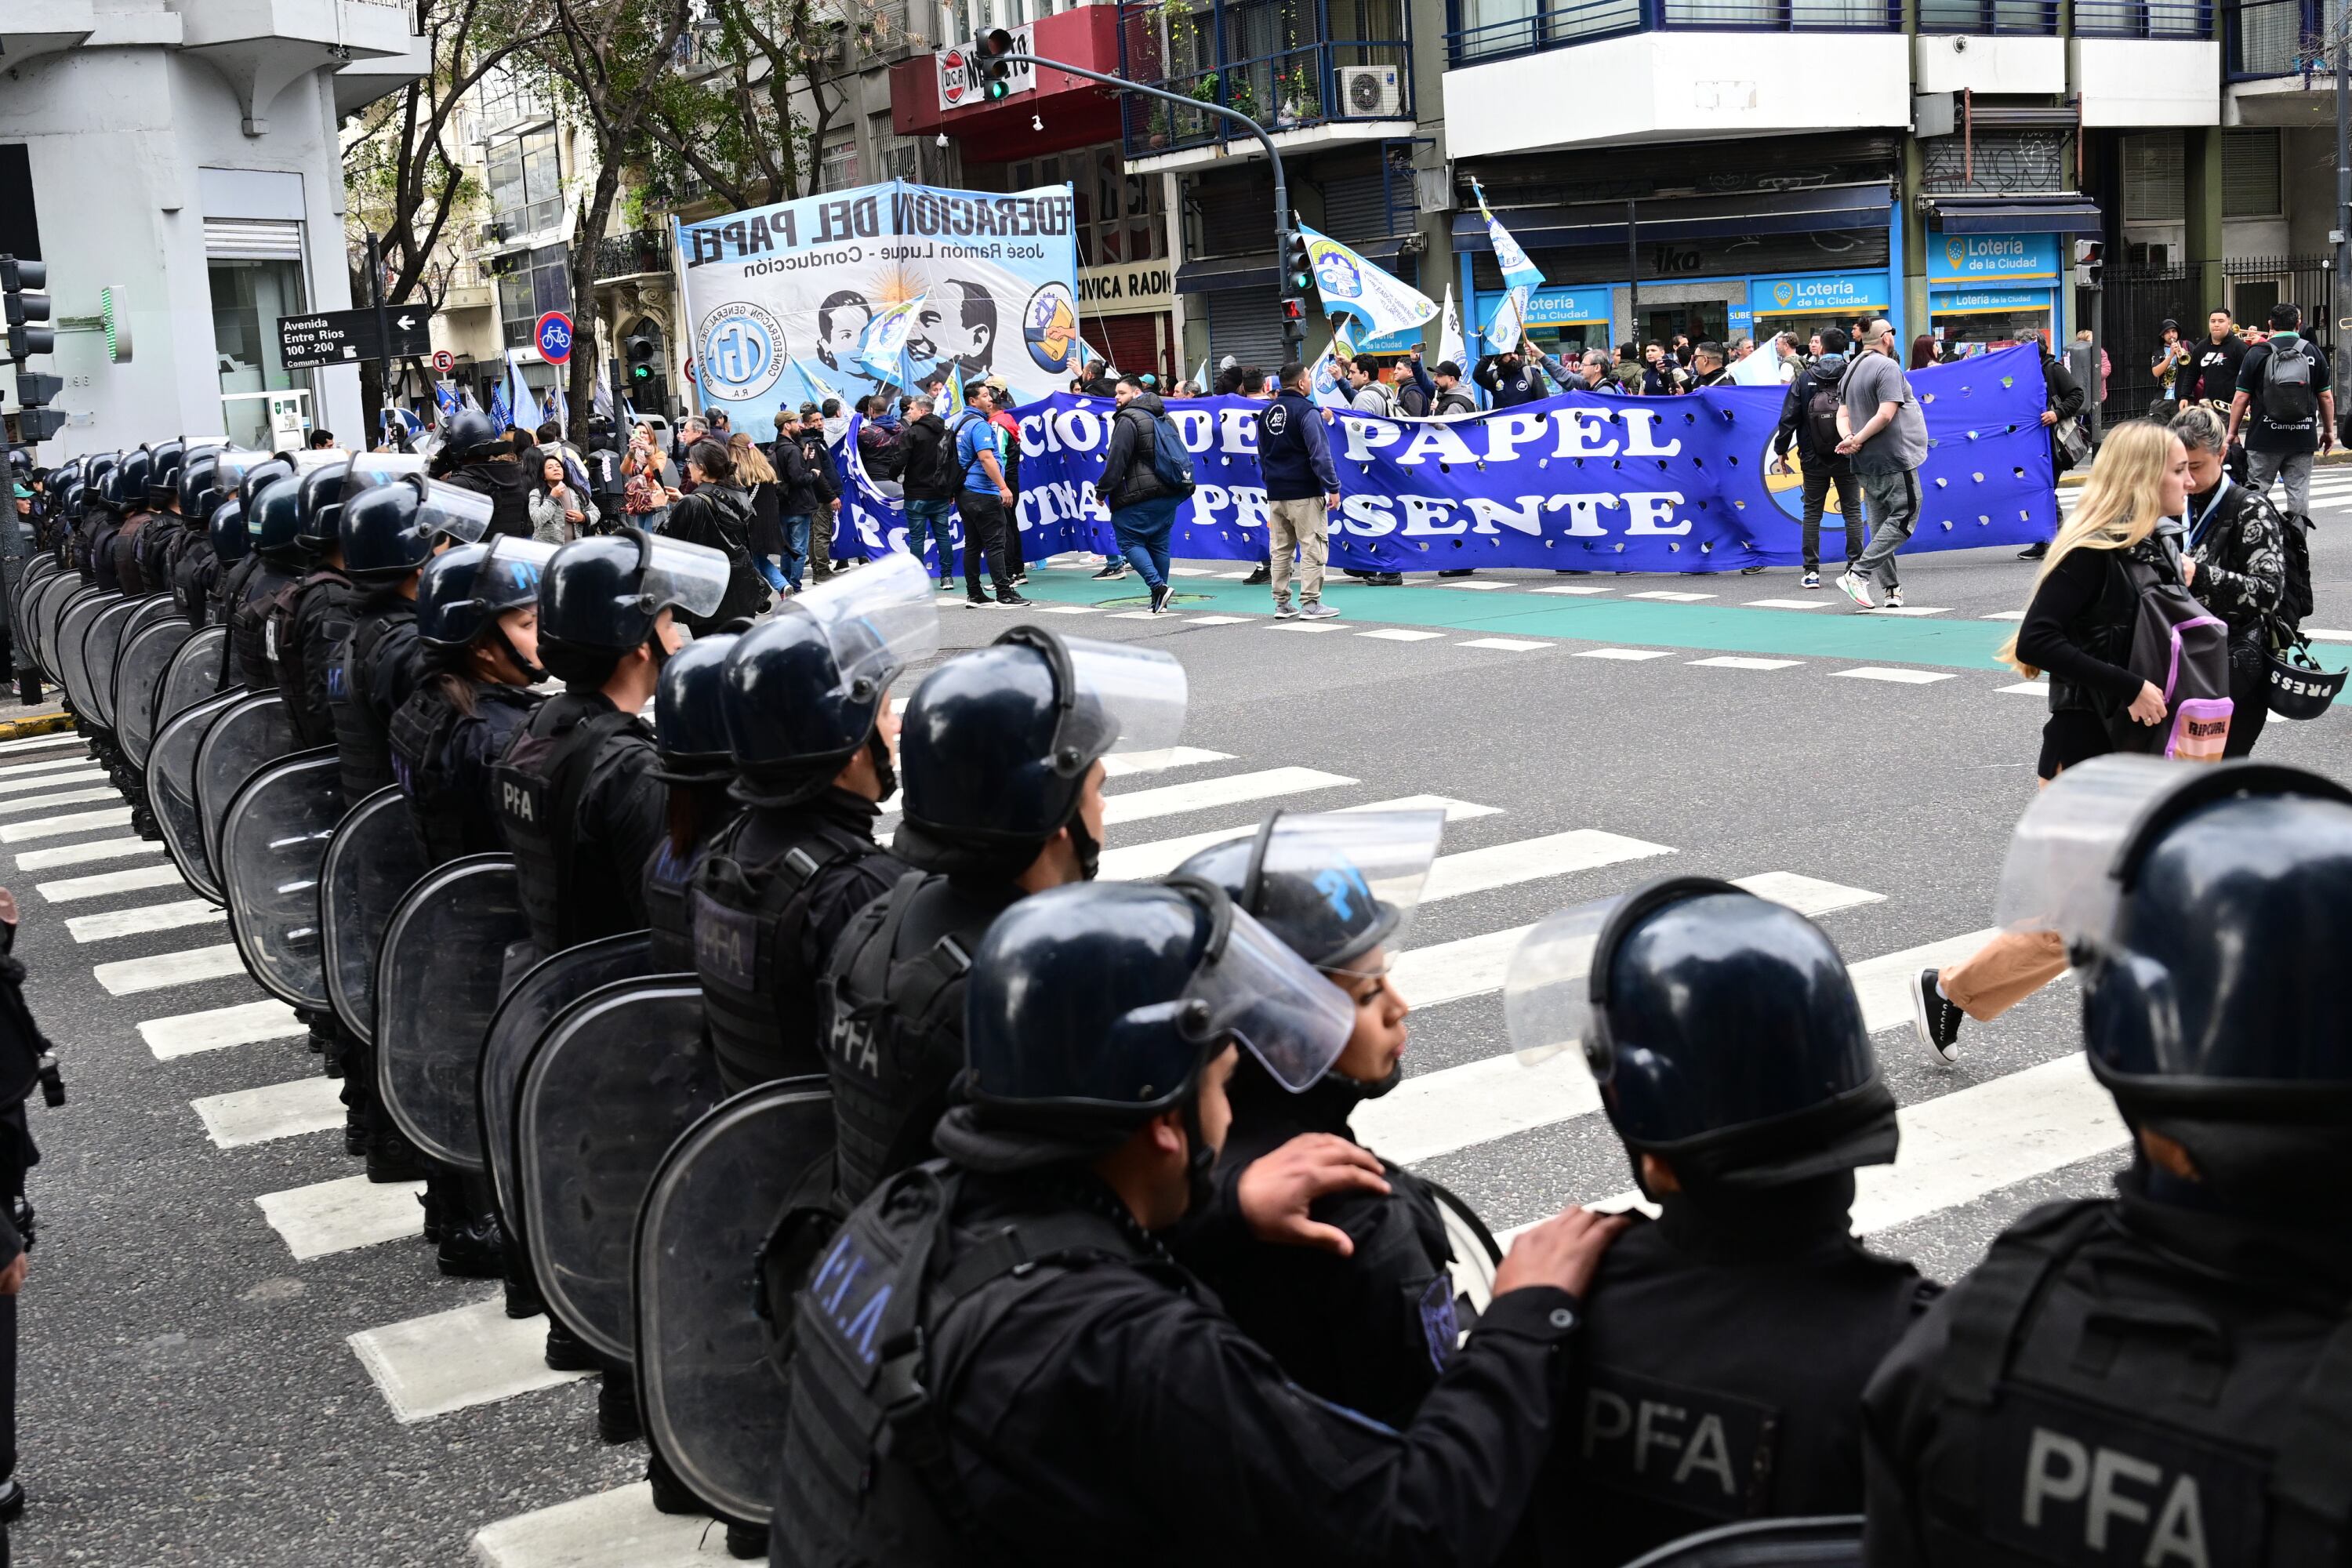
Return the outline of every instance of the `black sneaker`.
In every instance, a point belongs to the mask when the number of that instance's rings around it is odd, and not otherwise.
[[[1435,574],[1441,577],[1466,577],[1473,574],[1475,569],[1448,569],[1440,571]]]
[[[1270,582],[1270,567],[1261,563],[1244,581],[1244,585],[1267,585]]]
[[[1009,586],[998,594],[996,601],[1000,605],[1013,606],[1026,606],[1034,603]]]
[[[1164,584],[1151,590],[1150,606],[1150,613],[1156,615],[1165,613],[1170,600],[1172,595],[1172,589],[1169,584]]]
[[[993,602],[985,596],[974,595],[968,595],[966,600],[967,607],[991,607]]]
[[[1400,586],[1405,584],[1402,573],[1391,571],[1377,574],[1369,579],[1371,585],[1392,586]]]
[[[1741,574],[1746,575],[1759,574],[1767,569],[1763,563],[1748,564],[1741,569]]]
[[[2049,550],[2049,542],[2045,541],[2035,542],[2018,553],[2016,559],[2021,561],[2037,562],[2045,558]]]
[[[1943,996],[1937,987],[1937,971],[1932,968],[1921,971],[1914,994],[1914,1024],[1919,1040],[1945,1063],[1957,1059],[1958,1033],[1965,1015],[1962,1009]]]
[[[1112,580],[1124,576],[1129,569],[1129,563],[1123,560],[1116,560],[1106,563],[1104,567],[1093,574],[1095,580]]]
[[[23,1514],[26,1505],[26,1493],[18,1481],[13,1477],[0,1483],[0,1523],[13,1522]]]

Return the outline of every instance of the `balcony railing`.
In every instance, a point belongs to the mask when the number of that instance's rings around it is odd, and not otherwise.
[[[1900,32],[1903,26],[1901,0],[1571,0],[1548,6],[1539,0],[1448,0],[1448,65],[1490,61],[1635,32],[1666,30],[1784,32]]]
[[[2073,31],[2082,37],[2189,39],[2210,38],[2212,20],[2210,0],[2074,0]]]
[[[1122,5],[1120,22],[1121,74],[1204,102],[1223,103],[1277,132],[1339,121],[1410,121],[1413,116],[1409,8],[1404,0],[1213,0],[1209,5]],[[1120,103],[1126,155],[1136,158],[1235,140],[1237,131],[1224,117],[1129,96]],[[1246,132],[1238,133],[1242,146],[1255,146]]]
[[[2233,80],[2302,76],[2307,88],[2319,77],[2333,75],[2334,60],[2327,48],[2327,20],[2321,0],[2255,0],[2227,7],[2223,13],[2226,73]]]
[[[635,275],[668,273],[671,269],[669,237],[665,230],[643,229],[599,239],[594,256],[593,279],[604,281]]]
[[[1919,0],[1918,28],[1922,34],[1942,35],[2056,37],[2060,31],[2058,0]]]

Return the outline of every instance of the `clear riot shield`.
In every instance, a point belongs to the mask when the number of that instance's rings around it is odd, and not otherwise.
[[[73,602],[59,618],[57,635],[59,680],[76,714],[95,724],[97,713],[96,702],[86,658],[85,639],[90,627],[109,607],[124,602],[120,594],[94,594]]]
[[[1482,1312],[1492,1298],[1495,1275],[1504,1251],[1481,1217],[1465,1201],[1433,1181],[1422,1176],[1421,1180],[1436,1202],[1453,1255],[1451,1271],[1457,1297],[1467,1300],[1474,1310]],[[1466,1316],[1463,1320],[1465,1325],[1475,1320]]]
[[[227,689],[237,689],[238,683],[233,680],[224,686],[227,658],[227,628],[218,625],[194,629],[177,649],[151,700],[153,711],[153,731],[159,735],[165,723],[181,711]]]
[[[414,830],[407,804],[394,785],[371,793],[346,813],[329,841],[322,867],[323,957],[326,989],[339,1020],[363,1042],[373,1042],[376,968],[384,930],[404,896],[430,868]]]
[[[812,1163],[830,1156],[834,1132],[832,1101],[822,1079],[802,1078],[754,1087],[724,1102],[682,1135],[657,1170],[641,1212],[635,1247],[639,1405],[648,1436],[698,1497],[730,1518],[755,1524],[768,1521],[787,1406],[784,1385],[772,1354],[772,1330],[756,1308],[761,1254],[793,1190]]]
[[[64,568],[52,554],[32,553],[27,560],[11,605],[10,626],[21,629],[28,626],[31,609],[37,590]]]
[[[377,966],[375,1045],[380,1094],[400,1129],[431,1159],[474,1171],[482,1167],[478,1099],[478,1065],[485,1032],[499,998],[505,949],[528,935],[511,857],[478,854],[431,869],[401,900],[386,927]]]
[[[343,811],[339,760],[333,749],[320,747],[263,765],[234,797],[223,820],[219,860],[233,937],[247,969],[266,989],[290,1006],[322,1012],[330,1008],[323,972],[320,879],[326,849]]]
[[[700,987],[690,975],[609,985],[568,1007],[541,1037],[521,1078],[514,1116],[516,1164],[532,1271],[551,1311],[601,1354],[625,1361],[635,1354],[631,1263],[635,1225],[656,1169],[682,1132],[725,1098],[713,1058],[702,1045],[703,1016]]]
[[[115,730],[114,677],[123,639],[133,618],[152,602],[144,596],[136,599],[125,598],[109,606],[94,620],[84,640],[84,658],[91,689],[94,712],[100,724],[110,731]]]
[[[221,824],[236,794],[263,764],[291,752],[295,742],[289,715],[280,698],[274,693],[247,694],[226,709],[206,731],[198,747],[194,783],[201,826],[201,846],[215,883],[220,881],[222,864],[219,849]]]
[[[95,596],[98,590],[83,583],[78,572],[65,571],[51,582],[45,584],[29,617],[34,630],[36,657],[49,682],[60,682],[57,637],[59,620],[68,605],[82,595]]]
[[[194,633],[184,618],[172,617],[130,633],[117,665],[115,683],[117,737],[131,764],[143,771],[154,738],[158,701],[171,661]]]
[[[241,689],[221,694],[184,710],[161,727],[151,749],[145,776],[149,805],[159,825],[167,851],[184,879],[205,898],[217,905],[226,901],[224,892],[215,880],[204,849],[204,834],[195,787],[196,758],[205,735],[215,719],[246,696]]]
[[[527,1228],[516,1173],[514,1107],[524,1068],[550,1024],[579,997],[612,983],[640,978],[653,973],[648,933],[632,932],[604,938],[570,948],[538,962],[520,975],[502,997],[484,1038],[478,1088],[482,1143],[500,1214],[510,1239],[520,1244]]]

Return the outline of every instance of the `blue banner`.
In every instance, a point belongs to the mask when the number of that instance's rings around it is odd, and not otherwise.
[[[1328,429],[1343,499],[1329,538],[1334,566],[1412,572],[1479,566],[1658,573],[1709,573],[1801,562],[1801,477],[1768,472],[1784,389],[1725,385],[1681,397],[1640,399],[1578,394],[1454,420],[1386,419],[1337,410]],[[1919,474],[1923,507],[1909,551],[1959,549],[2047,539],[2058,519],[2037,348],[2024,345],[1910,374],[1927,421],[1931,451]],[[1094,494],[1114,409],[1110,400],[1061,394],[1020,408],[1019,520],[1028,561],[1069,550],[1114,551],[1109,519]],[[1256,561],[1265,550],[1266,503],[1255,450],[1260,402],[1228,396],[1171,403],[1168,412],[1193,455],[1198,490],[1178,511],[1171,552],[1179,558]],[[904,545],[903,507],[856,467],[855,439],[844,443],[843,551],[875,555]]]

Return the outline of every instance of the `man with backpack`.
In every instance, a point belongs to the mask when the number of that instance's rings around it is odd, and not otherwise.
[[[968,605],[982,608],[992,603],[980,585],[980,561],[984,554],[998,605],[1019,605],[1029,604],[1011,584],[1006,572],[1005,534],[1013,497],[1004,476],[1002,433],[992,422],[995,406],[993,392],[984,384],[967,389],[967,405],[947,426],[948,444],[958,473],[957,506],[964,531],[964,573]]]
[[[935,574],[940,591],[952,591],[952,549],[950,523],[961,481],[961,470],[956,467],[953,445],[929,395],[914,397],[901,436],[902,466],[900,471],[906,514],[906,548],[919,562],[924,559],[927,539],[939,549]]]
[[[1819,551],[1821,524],[1830,486],[1835,483],[1843,523],[1846,566],[1850,573],[1864,548],[1864,517],[1861,489],[1854,478],[1850,458],[1837,450],[1841,437],[1837,425],[1842,380],[1846,371],[1848,341],[1843,330],[1830,327],[1821,334],[1823,353],[1795,378],[1786,393],[1772,448],[1772,472],[1787,474],[1787,454],[1792,443],[1798,452],[1802,480],[1802,515],[1803,588],[1821,588]]]
[[[1109,511],[1118,547],[1147,584],[1151,615],[1165,613],[1171,592],[1167,578],[1170,560],[1169,544],[1175,511],[1193,489],[1191,458],[1181,437],[1168,418],[1161,399],[1135,374],[1121,376],[1113,394],[1118,404],[1097,492]]]
[[[2246,431],[2250,489],[2265,498],[2274,479],[2284,479],[2290,515],[2307,518],[2310,510],[2310,484],[2315,454],[2330,450],[2335,443],[2335,405],[2326,356],[2314,351],[2300,336],[2301,314],[2298,306],[2282,301],[2269,311],[2270,339],[2246,350],[2230,411],[2228,437],[2233,443],[2242,424]]]
[[[1346,361],[1346,374],[1349,390],[1349,405],[1355,411],[1382,417],[1391,417],[1399,412],[1392,390],[1380,380],[1377,368],[1365,359],[1359,357]]]

